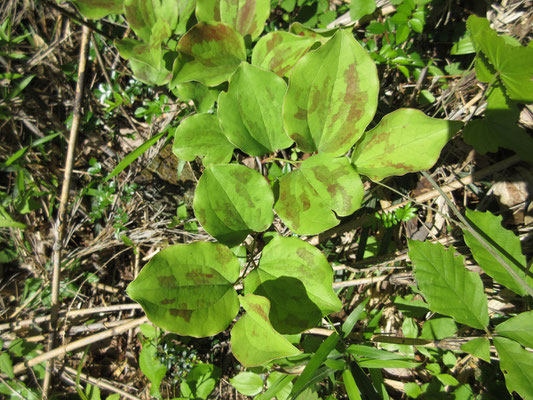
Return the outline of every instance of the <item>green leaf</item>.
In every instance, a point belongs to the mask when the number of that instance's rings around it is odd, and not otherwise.
[[[496,326],[494,331],[498,334],[514,340],[526,347],[533,348],[533,311],[527,311],[529,312],[524,312]]]
[[[511,231],[507,230],[502,227],[502,217],[493,215],[489,212],[480,212],[467,209],[466,216],[475,226],[474,228],[490,242],[495,252],[499,254],[516,273],[519,276],[523,278],[530,287],[533,287],[533,278],[530,273],[526,275],[527,267],[526,258],[522,253],[520,239]],[[472,252],[474,258],[482,269],[497,282],[505,286],[521,296],[526,295],[526,289],[518,282],[513,277],[467,229],[463,230],[465,242]]]
[[[253,156],[259,156],[289,147],[294,142],[284,131],[282,120],[282,105],[287,86],[284,80],[272,72],[264,70],[243,62],[234,73],[230,79],[228,91],[220,94],[218,101],[218,116],[222,130],[228,139],[235,145],[246,153]]]
[[[148,317],[154,324],[164,329],[184,335],[198,337],[212,336],[226,329],[238,312],[239,307],[238,296],[232,285],[238,279],[240,267],[238,260],[228,248],[222,245],[209,242],[196,242],[191,244],[171,246],[156,254],[142,270],[138,276],[127,288],[128,295],[142,306]]]
[[[454,248],[447,250],[440,244],[434,244],[427,242],[421,242],[409,240],[409,257],[413,263],[415,276],[419,288],[430,307],[432,311],[452,317],[459,322],[478,329],[484,329],[488,324],[489,319],[487,301],[479,275],[467,270],[464,266],[464,256],[454,257]]]
[[[342,379],[348,396],[349,400],[361,400],[361,395],[358,389],[353,376],[350,370],[348,369],[347,369],[343,371],[342,375]]]
[[[376,111],[379,84],[375,65],[370,56],[355,40],[350,33],[340,30],[331,39],[318,49],[307,53],[295,66],[289,80],[289,87],[285,98],[283,110],[285,127],[289,136],[294,139],[300,149],[306,152],[318,151],[334,156],[342,155],[360,138]]]
[[[530,134],[520,127],[517,123],[519,118],[520,112],[516,103],[508,99],[503,92],[500,84],[496,84],[489,89],[487,97],[487,105],[485,113],[485,118],[474,120],[467,124],[463,132],[464,140],[478,151],[483,154],[487,152],[495,152],[501,147],[513,150],[525,161],[533,161],[533,139]]]
[[[0,371],[5,374],[10,378],[14,378],[13,366],[11,358],[8,352],[5,351],[0,354]]]
[[[309,37],[315,39],[323,44],[327,42],[330,38],[334,36],[338,30],[338,28],[314,29],[302,24],[298,22],[293,22],[289,28],[289,32],[298,36],[305,37]],[[352,31],[349,28],[348,31]]]
[[[205,114],[196,114],[184,119],[176,129],[174,137],[173,152],[180,160],[193,161],[197,155],[203,158],[202,163],[206,166],[213,163],[226,163],[230,161],[232,157],[234,147],[226,138],[220,128],[216,115],[204,113]]]
[[[171,87],[184,82],[197,81],[207,86],[216,86],[227,80],[236,69],[242,61],[247,58],[243,37],[231,27],[223,23],[217,22],[200,22],[191,28],[179,41],[177,49],[181,54],[174,64]]]
[[[264,28],[265,23],[270,14],[270,0],[197,0],[196,14],[199,21],[218,21],[223,22],[232,27],[243,36],[250,35],[253,41],[260,35]]]
[[[129,153],[113,170],[104,180],[105,183],[110,179],[117,175],[121,172],[139,157],[167,133],[168,132],[164,131],[151,138],[146,141],[136,149]]]
[[[482,18],[472,15],[467,19],[467,26],[475,43],[478,47],[486,56],[506,88],[507,93],[510,98],[517,101],[525,103],[533,102],[533,48],[511,45],[503,36],[498,36],[496,32],[490,28],[490,24],[486,18]]]
[[[268,390],[256,397],[255,400],[269,400],[275,397],[278,400],[286,400],[288,397],[292,388],[292,382],[296,377],[296,375],[288,375],[282,374],[276,371],[272,371],[267,379]]]
[[[207,399],[216,386],[216,384],[221,375],[221,369],[211,364],[200,363],[200,364],[195,365],[187,375],[186,379],[182,381],[180,386],[181,394],[186,396],[190,399]]]
[[[490,357],[490,344],[489,340],[485,337],[480,337],[469,341],[461,345],[461,350],[490,363],[491,362]]]
[[[300,36],[284,31],[276,31],[269,33],[261,38],[254,47],[252,55],[252,64],[262,68],[270,70],[282,77],[288,77],[296,64],[304,54],[306,54],[317,41],[315,38]]]
[[[89,19],[100,19],[110,14],[121,14],[123,11],[123,0],[108,0],[104,1],[98,0],[76,0],[71,2],[73,2],[83,16]]]
[[[453,337],[457,332],[457,326],[452,318],[432,318],[432,319],[425,321],[421,333],[420,338],[424,339],[439,340],[443,339],[447,337]]]
[[[500,368],[504,374],[507,388],[511,394],[514,391],[519,394],[522,398],[527,399],[533,398],[533,354],[523,348],[517,343],[512,340],[504,338],[494,337],[493,342],[498,352],[500,360]]]
[[[199,113],[205,113],[212,109],[214,104],[218,97],[220,91],[215,88],[210,88],[198,82],[187,82],[176,85],[173,92],[180,100],[185,101],[192,100],[196,108]]]
[[[351,344],[345,351],[359,358],[366,358],[380,360],[406,360],[406,356],[401,354],[379,349],[366,345],[361,345]]]
[[[475,47],[471,35],[468,30],[458,41],[454,43],[450,51],[450,55],[464,55],[468,54],[475,53]]]
[[[261,392],[263,387],[263,379],[257,374],[252,372],[244,371],[246,372],[241,372],[230,380],[231,385],[240,393],[247,396],[254,396]]]
[[[366,359],[361,359],[357,361],[359,362],[360,367],[365,368],[377,369],[388,368],[416,368],[422,364],[408,360],[403,359],[399,360],[388,360]]]
[[[413,109],[400,109],[385,116],[376,127],[366,133],[361,141],[356,145],[352,157],[352,162],[359,173],[367,176],[373,180],[379,181],[389,176],[399,175],[428,169],[434,165],[438,158],[441,150],[448,141],[462,127],[462,122],[430,118],[420,111]]]
[[[309,158],[302,162],[300,167],[279,179],[279,196],[275,206],[275,210],[281,218],[293,232],[302,235],[308,235],[320,233],[338,224],[337,216],[346,216],[351,214],[360,207],[364,192],[363,186],[360,178],[346,158],[332,158],[322,153]]]
[[[26,229],[28,227],[25,224],[11,220],[6,219],[4,218],[0,218],[0,228],[5,228],[5,227],[22,229]]]
[[[237,322],[232,329],[231,334],[231,345],[233,354],[237,360],[247,367],[257,366],[278,358],[293,356],[301,352],[295,347],[285,338],[273,328],[269,320],[270,303],[268,299],[264,297],[252,294],[248,294],[243,297],[239,297],[242,306],[246,312]]]
[[[375,11],[376,7],[375,0],[352,0],[350,4],[350,17],[352,21],[356,21],[367,15],[371,14]]]
[[[141,370],[151,383],[150,394],[160,400],[161,396],[159,389],[161,382],[166,375],[167,369],[160,361],[157,352],[157,347],[151,342],[145,342],[139,355],[139,366]]]
[[[341,330],[343,338],[346,338],[352,331],[355,325],[363,316],[365,311],[365,307],[369,300],[369,298],[365,298],[356,308],[354,308],[345,320],[342,325]]]
[[[273,218],[272,208],[274,201],[273,193],[267,180],[256,171],[241,165],[220,165],[208,165],[199,181],[197,186],[193,203],[195,215],[200,223],[206,231],[218,240],[230,246],[240,244],[251,231],[261,232],[265,230],[272,224]]]
[[[286,334],[293,334],[302,332],[315,326],[323,316],[340,310],[342,305],[332,288],[333,280],[333,271],[325,256],[317,249],[311,245],[297,238],[278,236],[271,240],[263,250],[259,266],[247,276],[244,282],[245,293],[252,293],[269,298],[271,306],[269,317],[273,327],[279,332]]]

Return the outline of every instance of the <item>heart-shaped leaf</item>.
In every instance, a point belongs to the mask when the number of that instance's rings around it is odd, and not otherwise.
[[[263,231],[269,227],[273,220],[273,213],[272,208],[274,200],[273,193],[266,179],[256,171],[241,165],[220,165],[209,165],[205,170],[197,185],[193,205],[196,217],[205,230],[219,241],[232,246],[236,245],[242,242],[251,231],[259,232]]]
[[[203,157],[202,163],[207,166],[212,163],[226,163],[230,161],[233,153],[234,147],[225,137],[220,128],[216,115],[204,113],[193,115],[183,120],[175,131],[173,149],[174,154],[180,159],[187,161],[193,161],[197,155]]]
[[[271,240],[263,250],[259,267],[247,276],[244,283],[245,293],[252,293],[268,298],[272,306],[270,311],[269,318],[274,328],[279,332],[286,334],[293,334],[302,332],[315,326],[324,316],[339,310],[342,305],[332,288],[333,278],[333,271],[325,256],[317,249],[311,245],[297,238],[278,236]]]
[[[228,248],[223,245],[209,242],[197,242],[191,244],[171,246],[156,254],[127,288],[128,295],[142,306],[148,317],[154,324],[164,329],[184,335],[198,337],[202,337],[214,335],[227,328],[238,312],[239,308],[238,296],[232,285],[238,279],[240,268],[238,260]]]
[[[381,180],[388,176],[401,175],[411,172],[429,169],[437,160],[441,150],[448,141],[462,126],[462,122],[430,118],[420,111],[413,109],[399,109],[385,116],[376,127],[366,133],[361,141],[356,145],[352,157],[352,162],[359,173],[367,176],[371,179],[377,181]]]
[[[123,0],[108,0],[104,1],[98,0],[78,0],[72,1],[77,7],[81,14],[85,17],[89,19],[99,19],[103,18],[108,15],[113,14],[121,14],[123,11]]]
[[[287,357],[299,354],[300,350],[295,347],[283,336],[274,329],[269,321],[270,301],[265,297],[249,294],[239,298],[240,302],[246,313],[237,322],[232,329],[231,334],[231,345],[233,354],[237,360],[247,367],[257,366],[278,358]]]
[[[318,40],[310,37],[305,37],[282,31],[276,31],[269,33],[261,38],[254,47],[252,55],[252,64],[272,71],[282,77],[288,77],[293,68],[300,59]]]
[[[282,104],[287,86],[284,80],[272,72],[264,70],[243,62],[231,77],[228,91],[220,94],[218,102],[218,116],[223,132],[231,142],[249,155],[258,156],[288,147],[294,142],[285,133],[282,121]]]
[[[364,192],[363,185],[359,176],[346,158],[332,158],[322,153],[309,158],[303,162],[299,168],[284,176],[279,181],[279,194],[275,207],[276,212],[293,232],[302,235],[308,235],[317,234],[337,225],[339,221],[335,215],[346,216],[351,214],[360,207]]]
[[[294,67],[289,80],[289,87],[285,98],[283,111],[286,130],[289,136],[294,139],[300,149],[306,152],[322,152],[335,156],[343,154],[358,140],[373,117],[376,110],[379,84],[375,65],[369,54],[358,44],[350,33],[340,30],[327,42],[318,49],[307,53]]]
[[[242,36],[231,27],[223,23],[217,22],[200,22],[191,28],[180,40],[177,48],[181,55],[175,63],[173,70],[172,86],[182,82],[197,81],[209,86],[216,86],[228,79],[246,57],[245,45]]]
[[[232,27],[243,36],[250,35],[253,41],[260,35],[264,28],[264,25],[270,14],[270,0],[197,0],[196,10],[196,14],[198,21],[220,21]]]

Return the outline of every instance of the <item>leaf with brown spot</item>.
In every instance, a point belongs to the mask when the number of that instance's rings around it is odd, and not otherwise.
[[[350,164],[347,158],[333,158],[323,154],[319,154],[306,159],[299,168],[284,176],[279,181],[279,196],[275,206],[275,210],[287,226],[295,233],[302,235],[308,235],[317,234],[335,226],[339,223],[336,215],[345,216],[352,214],[360,207],[364,192],[363,186],[360,177]]]
[[[249,155],[259,156],[289,147],[294,142],[284,131],[282,120],[282,103],[287,87],[285,81],[272,72],[259,68],[243,62],[230,79],[228,91],[220,94],[218,102],[218,117],[223,133],[229,141]]]
[[[302,352],[295,347],[282,335],[273,328],[268,317],[270,310],[270,303],[268,299],[264,297],[251,294],[239,297],[240,303],[246,312],[239,320],[232,329],[231,334],[231,346],[233,354],[238,361],[247,367],[258,366],[275,359],[297,355]]]
[[[328,41],[316,50],[308,52],[294,67],[289,79],[289,85],[283,108],[284,123],[288,135],[294,139],[301,150],[307,152],[321,152],[333,156],[343,155],[360,137],[376,112],[379,85],[376,66],[370,56],[353,37],[351,33],[340,30]]]
[[[264,28],[265,23],[270,14],[270,0],[197,0],[196,10],[196,14],[198,21],[219,21],[227,24],[232,27],[243,36],[250,35],[253,41],[260,35]]]
[[[216,86],[227,80],[236,69],[242,61],[246,59],[246,52],[243,37],[230,26],[220,22],[200,22],[194,26],[179,40],[177,48],[181,55],[174,64],[171,87],[184,82],[197,81],[208,86]]]
[[[357,171],[373,180],[378,181],[390,176],[402,175],[431,168],[437,160],[443,147],[458,131],[462,127],[463,123],[459,121],[450,121],[428,117],[419,110],[405,108],[393,112],[385,116],[376,127],[366,133],[363,138],[354,149],[351,161],[355,166]]]
[[[239,244],[253,231],[260,232],[266,230],[271,224],[273,220],[273,213],[272,208],[274,201],[273,193],[267,181],[256,171],[241,165],[230,164],[208,165],[199,181],[196,190],[193,203],[195,215],[205,230],[219,241],[232,246]]]
[[[238,260],[225,245],[208,242],[197,242],[191,244],[171,246],[156,254],[127,288],[128,295],[142,306],[148,317],[154,324],[164,329],[184,335],[199,337],[211,336],[227,328],[239,310],[238,296],[233,287],[234,282],[238,279],[240,267]]]
[[[288,77],[296,64],[302,56],[306,54],[317,41],[313,38],[300,36],[287,32],[279,31],[269,33],[261,38],[254,47],[252,55],[252,64],[272,71],[282,77]]]
[[[245,293],[252,293],[268,298],[272,306],[269,317],[273,327],[279,332],[286,334],[294,334],[302,332],[313,327],[320,321],[322,317],[340,310],[341,303],[332,288],[333,278],[333,271],[325,256],[317,249],[311,245],[297,238],[276,236],[263,250],[259,267],[250,273],[246,278],[244,284]]]

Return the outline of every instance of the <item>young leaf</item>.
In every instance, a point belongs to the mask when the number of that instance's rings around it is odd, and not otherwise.
[[[512,99],[520,102],[527,103],[533,102],[533,48],[518,46],[510,44],[504,37],[498,36],[496,32],[490,28],[489,21],[485,18],[481,18],[473,15],[468,18],[467,26],[472,35],[472,38],[477,46],[486,56],[505,86],[508,96]]]
[[[240,244],[251,231],[260,232],[266,230],[271,224],[273,220],[273,213],[272,208],[274,201],[273,193],[267,181],[256,171],[241,165],[209,165],[205,170],[197,185],[193,203],[195,216],[206,231],[218,240],[230,246]]]
[[[507,388],[511,394],[515,390],[522,398],[527,399],[533,398],[533,354],[522,348],[519,344],[512,340],[498,337],[494,337],[493,342],[498,352],[500,360],[500,368],[504,374]]]
[[[242,36],[231,27],[223,23],[217,22],[200,22],[191,28],[179,41],[177,49],[181,54],[174,64],[171,87],[184,82],[197,81],[209,86],[216,86],[228,79],[246,57],[245,45]]]
[[[264,29],[264,25],[270,14],[270,0],[197,0],[196,11],[196,15],[199,21],[220,21],[232,27],[243,36],[250,35],[252,40],[256,39]]]
[[[238,296],[232,285],[238,279],[240,267],[238,260],[228,248],[222,245],[209,242],[197,242],[191,244],[171,246],[156,254],[127,288],[128,295],[142,306],[148,317],[154,324],[164,329],[184,335],[198,337],[212,336],[226,328],[237,314],[239,307]]]
[[[167,369],[165,365],[161,363],[157,354],[157,347],[151,342],[145,342],[139,355],[139,366],[144,375],[151,381],[150,395],[161,400],[162,397],[159,390],[161,382],[166,375]]]
[[[89,19],[99,19],[103,18],[108,15],[113,14],[119,14],[123,12],[123,0],[109,0],[105,1],[97,0],[71,0],[76,6],[80,12],[83,16]]]
[[[467,270],[464,266],[464,256],[455,257],[453,248],[447,250],[440,244],[409,240],[409,257],[413,263],[415,276],[419,288],[430,307],[432,311],[453,317],[457,321],[481,330],[487,326],[489,321],[487,299],[483,291],[483,286],[479,275]]]
[[[283,111],[285,128],[290,137],[294,139],[300,149],[306,152],[318,151],[334,156],[342,155],[359,139],[367,125],[372,120],[376,110],[379,84],[375,65],[371,57],[355,40],[351,33],[340,30],[327,42],[316,50],[308,52],[295,66],[290,77],[288,90],[284,102]]]
[[[217,382],[221,375],[221,371],[219,367],[211,364],[199,363],[192,368],[187,375],[186,379],[181,382],[180,386],[181,394],[185,396],[188,399],[207,399],[216,386]]]
[[[252,55],[252,64],[272,71],[281,77],[288,77],[293,68],[301,57],[318,41],[315,38],[299,36],[288,32],[279,31],[269,33],[261,38],[254,47]]]
[[[400,109],[385,116],[376,127],[366,133],[361,141],[356,145],[351,160],[359,173],[367,176],[373,180],[379,181],[389,176],[398,175],[403,175],[407,173],[428,169],[434,165],[438,158],[441,150],[448,141],[462,127],[462,122],[430,118],[420,111],[413,109]]]
[[[269,317],[273,327],[280,333],[289,334],[300,333],[315,326],[323,316],[339,310],[342,305],[332,288],[333,278],[333,271],[325,256],[317,249],[311,245],[297,238],[278,236],[271,240],[263,251],[258,269],[251,272],[246,278],[244,283],[245,293],[252,293],[268,298],[271,305]]]
[[[234,377],[230,378],[230,382],[233,387],[240,393],[247,396],[254,396],[261,392],[263,387],[263,379],[257,374],[249,371],[241,372]]]
[[[295,347],[285,338],[273,328],[269,320],[270,302],[264,297],[252,294],[248,294],[243,297],[239,297],[240,302],[246,313],[237,322],[232,329],[231,334],[231,346],[233,354],[237,360],[247,367],[258,366],[274,359],[292,356],[301,352]]]
[[[264,70],[243,62],[234,73],[230,79],[228,91],[220,94],[218,102],[218,116],[222,130],[228,139],[235,145],[249,155],[258,156],[288,147],[294,142],[285,133],[282,122],[282,103],[287,87],[285,81],[272,72]]]
[[[533,311],[527,311],[529,312],[524,312],[496,326],[494,331],[498,334],[514,340],[526,347],[533,348]]]
[[[213,163],[226,163],[230,161],[232,156],[234,147],[227,139],[222,132],[216,116],[212,114],[205,113],[193,115],[181,121],[175,132],[173,148],[173,152],[180,160],[193,161],[196,156],[203,156],[202,164],[206,166]]]
[[[480,337],[469,341],[461,345],[461,350],[466,352],[485,361],[490,363],[490,343],[488,339],[484,337]]]
[[[502,217],[493,215],[489,212],[479,212],[466,209],[466,216],[475,226],[479,233],[488,238],[494,245],[492,246],[497,253],[511,266],[518,276],[522,277],[530,287],[533,287],[533,277],[529,274],[525,257],[522,253],[520,239],[512,232],[501,227]],[[513,277],[468,230],[464,229],[463,231],[466,244],[471,250],[474,258],[482,269],[497,282],[505,286],[520,295],[524,296],[526,292],[525,288],[518,282]]]
[[[363,186],[360,178],[346,158],[333,158],[323,154],[318,154],[305,160],[299,168],[284,176],[279,181],[279,196],[275,206],[276,212],[293,232],[302,235],[316,234],[335,226],[339,223],[337,216],[346,216],[352,214],[360,207],[364,192]]]

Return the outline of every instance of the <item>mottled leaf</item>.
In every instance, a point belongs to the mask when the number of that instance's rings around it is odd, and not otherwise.
[[[507,230],[502,227],[502,216],[496,216],[488,212],[480,212],[467,209],[466,216],[475,226],[476,230],[488,239],[489,243],[493,244],[494,249],[520,277],[526,280],[530,287],[533,287],[533,279],[531,272],[527,274],[527,267],[526,258],[522,253],[520,239],[511,231]],[[472,252],[474,258],[482,269],[497,282],[505,286],[520,295],[524,296],[527,290],[516,280],[468,230],[463,230],[465,242]]]
[[[481,337],[470,340],[462,345],[461,346],[461,350],[490,363],[491,362],[490,357],[490,344],[489,340],[485,337]]]
[[[83,16],[89,19],[99,19],[103,18],[108,15],[113,14],[121,14],[123,11],[123,0],[76,0],[71,2],[73,2]]]
[[[191,244],[171,246],[156,254],[127,288],[128,295],[142,306],[148,317],[154,324],[164,329],[184,335],[198,337],[212,336],[227,328],[239,310],[239,303],[237,294],[232,285],[238,279],[240,267],[238,260],[228,248],[220,244],[208,242],[196,242]]]
[[[527,103],[533,102],[533,48],[518,46],[514,42],[513,44],[503,36],[498,36],[497,32],[490,28],[489,21],[485,18],[481,18],[473,15],[468,18],[467,26],[478,49],[483,52],[505,86],[508,96],[512,99],[520,102]]]
[[[336,216],[348,216],[360,207],[364,192],[363,186],[360,178],[346,158],[332,158],[326,155],[318,154],[302,162],[299,168],[282,177],[279,181],[279,196],[275,205],[275,210],[289,228],[295,233],[302,235],[308,235],[317,234],[337,225],[339,221]]]
[[[270,0],[197,0],[196,15],[199,21],[220,21],[232,27],[243,36],[250,35],[253,41],[263,32],[264,25],[270,14]]]
[[[241,165],[226,165],[220,164],[207,167],[199,181],[196,190],[193,204],[196,217],[205,230],[219,241],[232,246],[240,244],[251,231],[261,232],[268,228],[273,220],[273,213],[272,208],[274,200],[272,191],[266,179],[256,171]]]
[[[173,89],[173,93],[182,101],[193,101],[196,108],[199,113],[205,113],[212,109],[219,95],[220,91],[217,89],[208,87],[198,82],[188,82],[179,84]]]
[[[191,28],[179,41],[178,48],[180,56],[174,64],[172,81],[171,86],[190,81],[197,81],[209,86],[216,86],[227,80],[246,57],[244,41],[241,35],[228,25],[218,22],[200,22]]]
[[[445,315],[453,317],[456,321],[478,329],[483,329],[487,326],[489,321],[487,299],[484,293],[482,283],[479,275],[467,270],[464,266],[464,256],[455,257],[453,248],[447,250],[439,243],[435,244],[409,240],[409,257],[413,263],[415,278],[422,294],[427,301],[432,311]]]
[[[257,366],[278,358],[293,356],[301,352],[295,347],[284,337],[273,328],[269,320],[270,302],[266,297],[249,294],[243,297],[239,297],[242,306],[246,312],[237,322],[232,329],[231,334],[231,346],[233,354],[237,360],[247,367]]]
[[[282,104],[287,86],[284,80],[272,72],[264,70],[246,63],[242,63],[230,79],[228,91],[220,94],[218,102],[218,116],[222,130],[230,142],[248,154],[254,156],[258,156],[289,147],[294,142],[285,133],[282,122]]]
[[[333,278],[333,271],[325,256],[317,249],[311,245],[297,238],[277,236],[269,242],[262,252],[259,268],[252,271],[246,278],[244,283],[245,293],[252,293],[268,298],[271,305],[269,317],[273,327],[279,332],[286,334],[293,334],[302,332],[315,326],[324,316],[339,310],[342,305],[332,288]]]
[[[366,133],[361,141],[356,145],[352,157],[352,162],[359,173],[367,176],[373,180],[378,181],[390,176],[401,175],[411,172],[429,169],[436,162],[443,147],[448,141],[462,127],[462,122],[430,118],[420,111],[413,109],[400,109],[385,116],[376,127]]]
[[[505,377],[506,386],[510,393],[515,392],[519,394],[524,399],[533,399],[533,354],[523,348],[519,344],[512,340],[498,337],[494,337],[493,342],[498,352],[500,360],[500,367]]]
[[[302,56],[308,52],[314,44],[318,42],[315,38],[305,37],[282,31],[276,31],[269,33],[261,38],[254,47],[252,55],[252,64],[272,71],[282,77],[288,77],[293,68]]]
[[[234,147],[225,137],[220,128],[216,115],[204,113],[193,115],[181,121],[180,125],[176,129],[174,137],[173,152],[178,158],[187,161],[192,161],[198,156],[203,157],[202,163],[206,166],[213,163],[226,163],[230,161],[233,153]]]
[[[498,334],[514,340],[526,347],[533,348],[533,311],[527,311],[529,312],[524,312],[496,326],[494,331]]]
[[[300,149],[306,152],[322,152],[334,156],[342,155],[359,139],[367,125],[373,118],[376,109],[379,84],[375,65],[368,53],[358,44],[350,33],[339,30],[330,40],[316,50],[308,52],[294,67],[289,80],[289,86],[285,99],[283,108],[285,128],[290,137],[294,139]]]
[[[148,43],[152,34],[152,27],[158,22],[167,25],[170,34],[170,27],[167,22],[157,20],[156,10],[153,8],[159,3],[157,2],[140,0],[124,0],[124,13],[128,24],[139,38]]]

